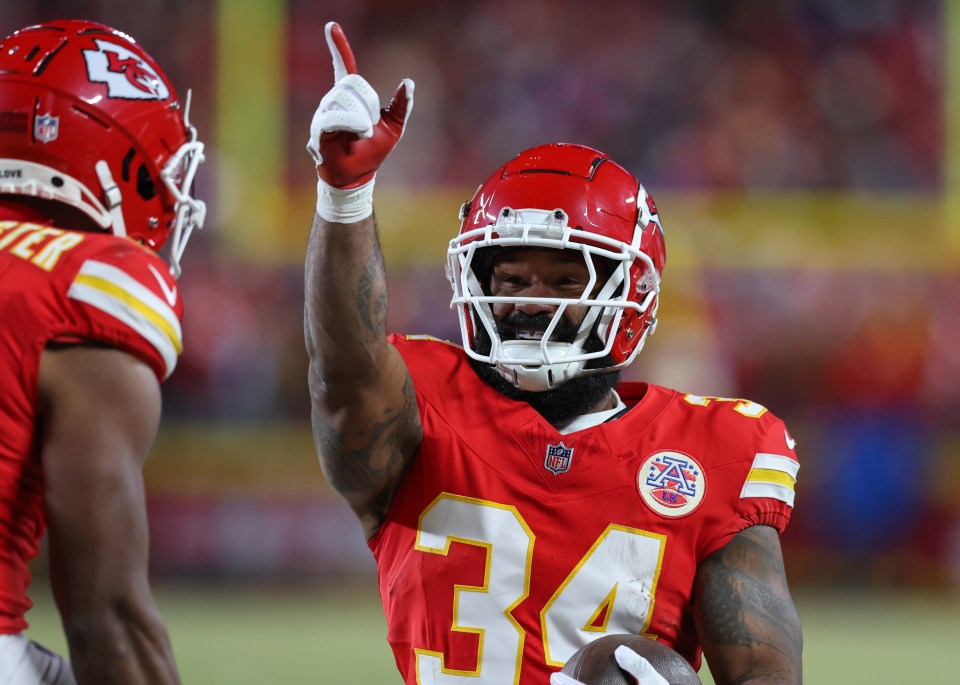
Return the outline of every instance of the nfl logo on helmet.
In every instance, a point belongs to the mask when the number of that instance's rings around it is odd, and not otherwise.
[[[48,114],[42,115],[36,117],[34,123],[34,137],[38,142],[48,143],[57,139],[59,131],[59,117]]]
[[[566,472],[570,469],[573,451],[573,447],[566,447],[562,441],[557,445],[548,444],[544,464],[545,468],[556,475]]]

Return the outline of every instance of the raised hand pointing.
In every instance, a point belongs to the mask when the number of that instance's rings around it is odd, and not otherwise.
[[[329,22],[325,28],[326,39],[332,56],[335,85],[322,99],[312,119],[307,149],[316,161],[320,182],[334,189],[353,189],[366,185],[374,179],[377,170],[396,145],[403,133],[413,105],[414,82],[404,78],[387,108],[381,110],[378,95],[366,80],[357,73],[356,61],[342,28],[334,22]]]

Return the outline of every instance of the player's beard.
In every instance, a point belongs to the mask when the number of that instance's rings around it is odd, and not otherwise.
[[[620,371],[579,375],[554,389],[538,392],[519,389],[503,376],[493,365],[467,357],[470,364],[480,378],[499,392],[510,398],[528,403],[553,426],[561,426],[591,410],[607,397],[620,380]],[[518,312],[497,323],[497,330],[502,340],[515,339],[515,332],[519,329],[544,331],[552,317],[548,314],[541,314],[530,317]],[[484,327],[480,325],[475,335],[474,350],[481,355],[489,355],[493,343]],[[563,318],[551,338],[561,342],[572,340],[576,333],[576,327]],[[604,346],[598,335],[593,331],[584,345],[584,352],[592,352],[602,350]],[[587,363],[587,368],[601,368],[613,365],[614,361],[609,355]]]

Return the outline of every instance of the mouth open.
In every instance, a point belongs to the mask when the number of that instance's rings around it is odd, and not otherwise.
[[[546,314],[539,314],[531,316],[516,314],[501,321],[497,327],[502,341],[513,340],[541,342],[544,338],[547,330],[552,322],[552,315]],[[550,342],[571,342],[576,334],[576,326],[563,318],[554,329],[550,337]]]

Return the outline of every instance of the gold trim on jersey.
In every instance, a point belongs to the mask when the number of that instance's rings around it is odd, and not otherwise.
[[[617,591],[619,587],[619,581],[613,587],[588,620],[581,628],[581,630],[591,632],[606,633],[616,600]]]
[[[437,342],[454,348],[463,349],[462,346],[453,342],[430,335],[426,334],[407,334],[399,336],[409,341],[413,342],[418,341],[424,341]]]
[[[755,457],[752,467],[747,476],[740,497],[744,498],[773,498],[784,502],[792,507],[794,503],[796,478],[799,468],[799,463],[793,459],[780,455],[764,453],[757,453]]]
[[[68,292],[68,297],[83,302],[104,312],[128,326],[142,336],[158,352],[164,363],[165,368],[164,379],[170,375],[176,366],[177,357],[182,351],[182,334],[179,320],[171,306],[141,283],[118,267],[94,260],[87,260],[82,266]]]

